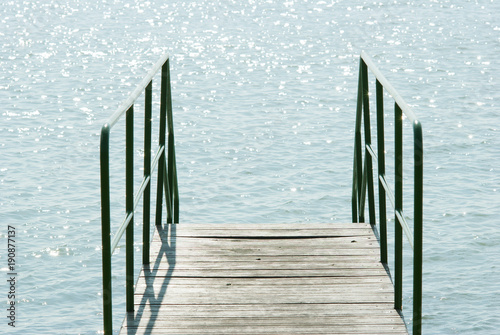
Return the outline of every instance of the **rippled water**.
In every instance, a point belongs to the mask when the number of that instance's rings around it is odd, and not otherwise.
[[[366,50],[415,111],[424,125],[425,157],[424,334],[493,334],[500,326],[499,212],[499,102],[500,5],[494,1],[272,1],[162,1],[8,0],[0,3],[0,208],[3,225],[0,236],[7,237],[7,224],[17,227],[18,317],[16,330],[24,334],[95,334],[102,330],[98,147],[100,126],[164,51],[171,56],[182,222],[312,222],[349,221],[354,117],[359,52]],[[115,270],[115,329],[119,328],[124,312],[122,270]],[[7,277],[6,247],[0,254],[0,267]],[[2,316],[0,328],[3,333],[15,333]],[[2,284],[0,293],[7,304],[7,286]],[[123,265],[123,257],[115,256],[117,268]],[[405,304],[411,304],[410,291],[405,293]],[[116,203],[122,203],[124,198],[116,193]],[[112,218],[119,220],[119,209]]]

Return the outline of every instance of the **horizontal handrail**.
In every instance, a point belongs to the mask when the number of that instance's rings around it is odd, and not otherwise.
[[[410,229],[408,224],[405,218],[402,213],[404,213],[400,210],[396,210],[398,211],[395,211],[395,214],[398,220],[397,219],[398,222],[401,226],[406,235],[411,248],[414,250],[413,239],[414,239],[413,234]]]
[[[375,195],[373,181],[373,160],[377,161],[379,204],[379,218],[381,261],[387,268],[387,232],[386,197],[388,197],[394,211],[395,225],[395,267],[394,282],[395,290],[394,305],[397,310],[402,310],[403,235],[405,234],[413,251],[413,334],[421,334],[422,310],[423,214],[423,164],[422,127],[413,111],[385,77],[366,53],[362,51],[360,59],[356,116],[353,173],[352,204],[353,222],[364,222],[365,197],[368,193],[369,221],[374,228],[376,223],[375,206]],[[413,231],[408,224],[403,209],[403,114],[412,123],[413,137],[414,197],[413,202],[414,208]],[[394,99],[395,131],[395,192],[393,192],[386,178],[384,120],[384,108],[383,97],[385,91]],[[376,78],[377,152],[371,144],[370,107],[368,83],[368,68]],[[364,133],[364,147],[362,143],[362,129]],[[364,148],[364,158],[362,153]]]
[[[384,88],[387,93],[391,96],[403,111],[410,121],[413,122],[418,121],[417,117],[411,108],[392,85],[385,77],[368,55],[365,51],[361,51],[361,58],[369,69],[375,76],[379,82]]]
[[[115,234],[111,243],[111,254],[113,254],[117,246],[127,227],[134,215],[135,214],[131,213],[127,215],[120,225],[118,230]],[[135,212],[143,194],[144,194],[145,189],[149,186],[151,179],[151,176],[144,177],[138,191],[135,196],[134,200],[133,211]],[[155,170],[157,164],[161,154],[163,153],[165,147],[160,147],[157,152],[155,156],[151,165],[151,170]]]
[[[170,78],[169,58],[166,54],[159,59],[141,82],[121,104],[101,128],[100,162],[101,170],[101,214],[103,278],[103,317],[105,334],[112,334],[112,312],[111,257],[125,233],[126,239],[125,243],[126,255],[126,311],[131,312],[134,308],[134,247],[134,219],[135,213],[142,196],[143,200],[143,241],[142,264],[149,264],[150,226],[150,204],[151,174],[158,165],[158,171],[156,201],[156,224],[161,224],[163,197],[163,190],[165,190],[167,213],[167,223],[179,223],[179,201],[175,155]],[[125,154],[126,196],[125,217],[111,240],[110,189],[110,170],[109,147],[111,130],[122,116],[126,118],[125,133]],[[134,194],[134,175],[133,171],[134,153],[134,107],[136,100],[144,93],[145,97],[144,118],[144,174],[138,191]],[[152,91],[153,77],[161,70],[159,138],[158,148],[155,155],[151,161],[152,100]],[[168,148],[166,144],[166,135],[168,131]]]
[[[379,175],[379,181],[381,185],[384,189],[386,193],[386,194],[389,198],[390,201],[393,208],[395,208],[396,204],[393,191],[392,190],[385,177],[386,176]]]
[[[166,54],[161,56],[159,60],[156,62],[152,68],[143,79],[137,86],[129,95],[119,106],[115,111],[108,119],[104,126],[108,125],[109,128],[112,128],[116,123],[124,114],[135,102],[139,96],[143,94],[145,89],[151,82],[153,78],[158,72],[163,65],[166,64],[169,58],[168,54]]]
[[[116,248],[127,228],[129,224],[132,220],[134,216],[134,213],[129,213],[122,222],[119,227],[112,240],[110,250],[111,248],[111,254],[113,254],[116,249]]]
[[[366,145],[366,149],[370,155],[371,155],[374,160],[378,160],[378,156],[374,150],[375,149],[371,146],[373,145]]]

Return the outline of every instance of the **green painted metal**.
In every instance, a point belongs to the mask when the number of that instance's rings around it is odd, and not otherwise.
[[[152,117],[152,82],[148,82],[150,83],[146,86],[145,93],[144,134],[144,169],[143,178],[148,181],[145,187],[143,195],[143,249],[149,251],[150,243],[150,202],[151,186],[149,182],[151,178],[151,151]],[[149,264],[149,252],[143,252],[143,264]]]
[[[402,304],[403,256],[403,234],[402,223],[397,214],[403,210],[403,143],[402,139],[403,133],[403,116],[402,111],[396,103],[395,106],[395,146],[395,222],[395,267],[394,265],[395,275],[395,296],[394,300],[396,310],[402,310]]]
[[[111,241],[109,237],[110,235],[110,212],[109,159],[109,134],[110,130],[107,124],[101,131],[100,153],[101,191],[101,220],[102,252],[103,291],[103,311],[104,329],[108,334],[112,334],[112,293],[111,270]]]
[[[423,255],[423,148],[422,127],[415,114],[367,55],[363,52],[360,57],[354,146],[352,204],[352,216],[353,222],[364,222],[365,200],[368,192],[368,204],[370,225],[376,227],[375,201],[372,160],[377,160],[379,199],[379,231],[381,254],[381,261],[387,268],[387,222],[386,201],[388,197],[394,210],[395,224],[395,247],[394,284],[395,290],[394,305],[397,310],[402,310],[403,274],[403,236],[405,234],[413,251],[413,319],[412,326],[413,334],[417,335],[421,334],[422,316],[422,277]],[[413,205],[414,209],[413,230],[406,221],[403,207],[403,115],[412,123],[413,131],[413,154],[414,182]],[[395,192],[393,193],[386,178],[384,115],[384,102],[383,97],[384,91],[390,95],[394,101],[395,168]],[[377,151],[373,148],[371,141],[370,111],[368,69],[376,77]],[[362,131],[364,135],[364,145],[362,141]],[[362,157],[363,147],[365,153]]]
[[[179,223],[179,202],[176,167],[173,124],[172,115],[171,87],[170,82],[170,74],[168,62],[162,67],[161,82],[160,127],[159,142],[160,146],[165,148],[166,138],[166,127],[168,123],[168,147],[161,152],[158,169],[159,169],[157,189],[156,210],[156,224],[159,225],[161,224],[162,215],[163,189],[165,189],[165,193],[167,212],[167,223]],[[165,158],[168,154],[168,166]]]
[[[377,79],[376,82],[376,95],[377,117],[377,137],[378,169],[379,175],[385,176],[385,145],[384,114],[383,87]],[[387,224],[386,201],[386,192],[382,184],[382,180],[378,177],[379,203],[379,228],[380,240],[381,262],[386,265],[388,261],[387,244]]]
[[[133,311],[134,307],[134,250],[133,246],[134,238],[134,219],[133,215],[134,209],[134,183],[133,176],[134,138],[134,108],[133,105],[126,111],[126,194],[126,215],[132,217],[126,227],[126,308],[127,312]]]
[[[171,208],[168,223],[179,223],[179,200],[177,180],[176,157],[175,153],[173,119],[172,107],[171,90],[170,70],[168,66],[164,67],[166,79],[166,88],[167,92],[166,96],[168,136],[168,160],[167,158],[168,166],[168,184],[170,192],[169,196],[172,202],[168,208]]]
[[[132,312],[134,308],[134,212],[142,196],[143,202],[143,240],[142,260],[143,264],[149,264],[150,230],[150,218],[151,174],[158,163],[157,206],[156,224],[161,224],[161,220],[163,189],[165,190],[167,213],[167,223],[179,223],[179,202],[173,130],[173,121],[169,66],[169,56],[163,55],[138,86],[119,107],[102,127],[101,131],[100,154],[101,184],[101,213],[103,296],[103,321],[105,334],[112,334],[112,273],[111,258],[113,253],[124,233],[126,234],[126,312]],[[125,217],[111,240],[111,229],[109,148],[111,129],[124,114],[125,116],[125,158],[126,192]],[[144,159],[144,175],[138,191],[134,194],[134,104],[141,94],[145,94]],[[154,76],[161,68],[160,125],[159,144],[155,156],[151,158],[152,102],[152,81]],[[166,134],[168,130],[168,157],[166,153]]]

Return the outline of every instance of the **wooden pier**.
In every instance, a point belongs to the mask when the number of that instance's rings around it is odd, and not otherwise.
[[[368,223],[294,224],[172,224],[160,225],[163,221],[179,223],[179,204],[169,60],[167,55],[162,56],[148,74],[101,128],[100,162],[101,172],[101,213],[103,304],[103,318],[104,334],[113,334],[113,314],[112,255],[125,235],[125,268],[126,316],[121,329],[121,334],[407,334],[406,326],[400,315],[403,299],[403,236],[407,238],[413,253],[413,303],[412,334],[422,334],[423,202],[423,134],[421,124],[411,109],[366,54],[362,52],[360,59],[355,129],[351,209],[353,222],[364,222],[367,207],[366,219],[380,228],[380,245]],[[111,130],[123,116],[126,124],[125,135],[125,216],[115,232],[111,232],[111,204],[110,147]],[[413,194],[408,198],[413,199],[413,227],[409,226],[403,208],[403,173],[406,169],[403,163],[403,120],[411,123],[413,134]],[[141,94],[145,96],[144,123],[143,177],[138,190],[134,191],[134,157],[137,153],[134,143],[134,105]],[[384,91],[394,100],[394,183],[389,183],[386,171]],[[143,207],[143,268],[135,285],[134,257],[136,245],[134,239],[134,217],[141,199]],[[158,118],[153,116],[153,77],[160,73],[161,77],[159,90],[159,132],[157,148],[152,147],[152,121]],[[387,237],[388,214],[394,217],[394,286],[382,263],[388,262]],[[368,71],[375,76],[375,89],[377,124],[376,131],[377,145],[372,144]],[[150,246],[151,203],[156,203],[156,230]],[[156,168],[156,200],[151,199],[152,179]],[[164,195],[167,218],[162,221]],[[393,214],[387,212],[387,199],[392,206]],[[378,181],[378,193],[373,181]],[[379,206],[376,218],[376,202]],[[377,167],[375,176],[374,161]]]
[[[394,307],[394,295],[393,284],[380,261],[379,244],[368,223],[294,224],[182,224],[158,227],[151,244],[150,265],[143,268],[136,285],[134,312],[127,313],[120,334],[408,334],[404,322]]]

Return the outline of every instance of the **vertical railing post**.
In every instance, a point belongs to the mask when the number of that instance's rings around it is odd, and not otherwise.
[[[358,91],[356,115],[355,136],[354,155],[353,178],[352,210],[353,222],[364,222],[364,208],[362,208],[361,203],[362,196],[363,174],[362,143],[361,129],[363,104],[363,86],[364,88],[363,80],[364,76],[363,75],[367,70],[366,65],[361,58],[360,63],[358,82]]]
[[[134,132],[134,108],[133,105],[126,111],[126,210],[127,216],[133,214],[134,208],[133,174]],[[134,242],[134,218],[132,217],[126,229],[126,309],[128,313],[134,310],[134,250],[133,246]]]
[[[377,117],[377,142],[378,164],[378,176],[379,204],[379,214],[380,236],[381,260],[382,264],[387,264],[387,228],[386,205],[386,194],[384,186],[382,184],[381,177],[385,177],[385,142],[384,119],[383,85],[376,79],[376,95]]]
[[[112,294],[111,261],[110,211],[110,201],[109,146],[109,128],[107,124],[102,127],[101,134],[100,152],[101,190],[101,218],[102,254],[103,294],[103,312],[104,334],[112,334]]]
[[[163,64],[161,71],[161,77],[160,100],[160,113],[159,136],[159,145],[163,150],[158,162],[157,194],[156,205],[156,225],[161,225],[162,215],[163,192],[164,174],[164,169],[166,169],[165,162],[166,152],[165,142],[166,144],[166,122],[167,100],[167,86],[168,80],[165,69],[167,65]]]
[[[359,176],[361,157],[361,131],[362,89],[362,78],[361,74],[362,70],[362,60],[360,60],[360,63],[358,79],[358,87],[357,102],[355,123],[354,146],[353,174],[352,199],[351,197],[352,220],[354,222],[359,222],[359,202],[360,182],[361,178]]]
[[[167,215],[167,223],[172,223],[172,206],[171,195],[169,179],[167,169],[167,165],[164,164],[163,175],[163,177],[164,183],[163,183],[166,201]]]
[[[143,199],[143,251],[142,264],[149,264],[150,240],[150,203],[151,181],[151,144],[152,122],[152,80],[147,86],[145,90],[145,113],[144,120],[145,124],[144,131],[144,179],[148,178],[149,182],[144,190]]]
[[[423,274],[422,270],[423,264],[423,139],[422,130],[420,122],[415,122],[413,126],[414,132],[414,190],[414,261],[413,304],[413,335],[421,335],[422,315],[422,280]]]
[[[375,202],[374,195],[373,174],[373,170],[372,157],[368,149],[369,146],[371,146],[371,135],[370,114],[369,93],[368,70],[365,64],[363,74],[363,109],[365,144],[365,167],[366,169],[363,175],[363,181],[367,184],[368,194],[369,221],[372,226],[376,223],[375,214]],[[362,191],[365,193],[365,190]],[[365,194],[362,195],[365,197]]]
[[[172,219],[174,223],[179,223],[179,202],[178,195],[177,176],[175,156],[175,142],[174,138],[173,115],[170,74],[169,61],[167,61],[166,64],[167,88],[167,113],[168,135],[168,179],[170,194],[170,198],[172,201],[173,209],[173,219],[170,215],[168,223],[172,223]]]
[[[403,264],[403,230],[398,215],[402,213],[403,205],[403,136],[403,123],[402,110],[396,102],[395,105],[395,215],[395,293],[395,309],[401,310],[402,306]]]

